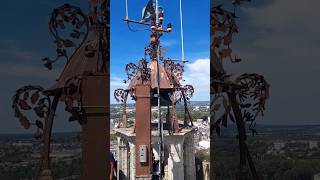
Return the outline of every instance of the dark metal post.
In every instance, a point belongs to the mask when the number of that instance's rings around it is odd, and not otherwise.
[[[53,121],[61,93],[62,92],[57,92],[54,97],[53,101],[50,108],[50,112],[48,118],[45,122],[45,126],[44,133],[45,133],[42,138],[44,145],[41,156],[42,156],[40,164],[40,168],[36,174],[35,179],[37,180],[43,176],[42,171],[45,170],[50,170],[50,148],[51,136]],[[47,175],[50,176],[51,173]],[[46,178],[50,178],[48,177],[46,176]]]
[[[98,75],[88,76],[84,78],[82,85],[82,102],[83,108],[85,112],[84,123],[82,126],[82,132],[81,136],[82,146],[82,169],[81,180],[96,179],[101,179],[102,180],[107,179],[110,172],[110,164],[106,162],[108,162],[109,147],[110,145],[109,140],[110,135],[109,128],[110,124],[109,115],[109,84],[105,74],[100,74]]]
[[[246,165],[246,156],[247,152],[245,146],[246,137],[245,126],[243,120],[241,111],[238,104],[237,103],[236,94],[232,92],[230,93],[228,93],[230,99],[232,103],[232,107],[235,117],[238,130],[238,135],[240,154],[240,165],[239,180],[247,180]]]
[[[135,140],[135,151],[136,179],[150,179],[152,170],[152,158],[151,135],[151,87],[148,85],[137,85],[135,90],[136,100],[136,113],[135,118],[136,120],[135,125],[137,130]],[[141,147],[146,147],[144,152],[141,152]]]
[[[233,102],[232,107],[236,120],[238,131],[239,146],[240,152],[240,170],[239,179],[242,180],[246,180],[250,177],[248,177],[247,166],[247,160],[249,166],[252,177],[254,180],[258,180],[259,178],[249,152],[246,142],[247,137],[246,135],[245,122],[243,122],[242,112],[241,111],[237,102],[236,95],[235,93],[228,93],[229,96],[232,102]]]

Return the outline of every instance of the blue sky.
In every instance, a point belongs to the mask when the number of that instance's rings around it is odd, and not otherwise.
[[[203,1],[182,1],[185,57],[189,62],[186,65],[185,79],[188,84],[192,84],[195,88],[195,92],[193,100],[209,100],[209,71],[210,43],[209,12],[210,3],[209,0]],[[137,63],[143,56],[144,48],[148,43],[150,32],[146,31],[133,32],[129,30],[127,26],[122,20],[125,16],[125,0],[113,0],[111,3],[111,27],[110,31],[111,35],[111,47],[110,51],[111,55],[111,102],[115,103],[113,96],[113,90],[120,87],[125,89],[126,85],[121,81],[127,77],[124,70],[126,64],[130,62]],[[172,23],[173,27],[173,32],[166,34],[161,38],[161,42],[167,52],[165,56],[175,59],[181,59],[180,23],[179,8],[179,0],[159,0],[159,4],[164,8],[165,14],[165,20],[164,24]],[[129,19],[140,20],[142,8],[147,4],[148,0],[142,0],[138,1],[128,0]],[[132,25],[135,29],[141,29],[145,28],[144,26]]]

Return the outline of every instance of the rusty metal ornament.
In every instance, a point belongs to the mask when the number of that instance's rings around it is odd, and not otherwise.
[[[211,67],[213,74],[214,79],[219,80],[224,80],[229,77],[226,73],[223,67],[223,59],[228,58],[231,62],[236,63],[242,60],[236,57],[237,56],[233,57],[232,53],[233,53],[230,47],[231,43],[232,43],[234,34],[238,33],[238,27],[235,20],[236,17],[234,13],[228,11],[223,9],[219,6],[211,9],[211,28],[215,30],[211,31],[212,34],[211,37],[211,50],[213,53],[213,57],[212,61],[214,61],[213,67]]]
[[[150,80],[151,71],[149,67],[148,68],[148,64],[146,60],[147,59],[141,59],[138,64],[138,70],[140,73],[140,79],[142,82],[142,84],[149,82]]]
[[[232,80],[223,67],[223,60],[228,59],[235,63],[240,62],[241,59],[232,57],[232,50],[230,47],[234,34],[238,32],[238,28],[235,19],[236,18],[235,14],[224,9],[220,6],[211,8],[211,51],[213,55],[211,58],[211,76],[210,80],[211,86],[211,96],[210,109],[212,122],[210,127],[211,137],[212,139],[214,130],[219,136],[221,133],[221,126],[227,127],[228,123],[228,120],[232,121],[236,124],[238,131],[238,135],[240,155],[240,170],[239,179],[248,179],[246,169],[248,163],[253,179],[259,179],[258,175],[246,144],[247,123],[249,123],[248,130],[252,132],[252,136],[256,134],[255,121],[258,115],[262,115],[265,108],[266,99],[269,97],[269,85],[263,76],[258,74],[243,74]]]
[[[82,107],[81,90],[81,84],[83,79],[79,76],[75,76],[67,80],[64,86],[62,94],[64,95],[65,111],[69,112],[72,115],[68,118],[70,122],[74,121],[78,121],[80,125],[82,125],[86,123],[86,117]]]
[[[126,90],[122,89],[116,89],[114,92],[114,98],[115,98],[117,102],[124,103],[128,94],[128,92]]]
[[[181,101],[182,97],[182,91],[180,90],[176,90],[172,92],[169,96],[172,103],[174,105]]]
[[[219,6],[211,9],[211,26],[213,35],[211,45],[213,48],[215,56],[211,59],[213,73],[213,77],[211,77],[211,91],[213,94],[213,98],[211,110],[215,111],[215,98],[221,98],[220,94],[226,94],[235,92],[239,99],[239,104],[242,110],[245,121],[250,122],[250,130],[252,130],[253,134],[256,132],[254,128],[254,121],[259,114],[263,115],[265,107],[264,105],[268,96],[268,90],[269,86],[262,75],[254,74],[244,74],[238,77],[233,81],[229,79],[230,75],[225,72],[223,66],[223,59],[228,58],[233,62],[239,62],[239,59],[231,57],[232,50],[229,45],[232,43],[233,35],[238,32],[238,28],[235,19],[236,18],[235,14],[226,10]],[[223,117],[216,118],[214,128],[220,127],[221,123],[220,119],[229,116],[224,114]],[[226,110],[230,108],[225,107]]]
[[[168,58],[163,60],[164,68],[165,66],[166,70],[175,75],[175,76],[179,81],[183,79],[184,67],[179,63],[175,63],[174,60],[172,60]]]
[[[148,83],[150,80],[150,75],[151,71],[146,60],[144,58],[139,61],[138,60],[138,64],[130,63],[127,64],[125,68],[126,73],[127,75],[127,79],[123,81],[126,83],[130,80],[131,80],[135,77],[138,76],[138,81],[139,79],[142,83],[143,84]]]
[[[45,94],[44,95],[44,90],[45,89],[40,86],[24,86],[16,91],[15,95],[13,97],[12,107],[15,113],[15,117],[19,119],[20,123],[25,129],[29,129],[31,125],[32,126],[36,126],[37,130],[34,135],[35,139],[39,139],[42,137],[43,131],[46,121],[47,118],[49,114],[51,104],[51,100],[49,96]],[[37,117],[35,121],[31,121],[31,120],[32,119],[27,117],[32,115],[29,114],[31,114]]]
[[[86,119],[85,114],[82,108],[81,83],[83,77],[79,76],[75,76],[66,80],[63,85],[46,90],[40,86],[25,86],[17,90],[13,98],[12,107],[14,111],[22,126],[27,129],[32,126],[36,126],[37,130],[35,137],[42,140],[41,143],[43,143],[41,154],[40,166],[41,166],[36,174],[35,180],[40,175],[40,171],[44,171],[50,169],[50,139],[55,112],[59,101],[64,101],[66,104],[66,111],[70,112],[72,115],[69,120],[71,121],[78,120],[80,124],[84,124]],[[89,29],[89,23],[88,18],[78,7],[67,4],[65,4],[53,10],[50,17],[49,24],[49,29],[55,43],[57,56],[53,59],[47,57],[42,59],[45,67],[51,70],[54,63],[61,59],[66,59],[68,64],[71,57],[87,38]],[[105,15],[102,17],[98,16],[100,20],[96,27],[101,29],[100,41],[98,50],[102,52],[104,63],[108,60],[108,55],[109,45],[105,36],[109,37],[107,11],[107,1],[102,1],[101,10]],[[85,56],[89,57],[93,57],[95,49],[88,45],[85,49]],[[54,96],[52,103],[49,96],[50,96]],[[106,68],[99,72],[106,72]],[[84,72],[81,76],[88,76]],[[94,25],[92,21],[90,25]]]
[[[126,108],[128,93],[128,91],[119,88],[114,91],[114,97],[118,103],[121,103],[121,111],[122,111],[120,120],[119,125],[119,127],[126,127],[126,121],[127,123],[126,114]]]
[[[88,34],[89,25],[87,17],[81,10],[81,9],[75,6],[69,4],[65,4],[53,10],[49,23],[49,28],[50,32],[54,39],[54,43],[56,44],[56,50],[57,56],[53,59],[46,57],[42,59],[45,67],[50,70],[53,68],[53,64],[61,58],[65,58],[68,62],[70,56],[67,54],[72,54],[85,40]],[[67,33],[68,37],[64,37]]]
[[[183,86],[183,95],[184,97],[182,98],[186,99],[187,102],[190,103],[190,101],[194,93],[194,89],[192,85],[187,85]]]
[[[172,92],[169,95],[170,98],[173,103],[174,104],[178,103],[184,100],[186,102],[185,105],[189,104],[192,97],[194,93],[194,89],[192,85],[184,85],[183,87],[179,87],[177,88]]]
[[[157,49],[158,45],[161,51],[162,47],[159,43],[158,39],[154,40],[156,41],[151,41],[151,42],[146,48],[145,46],[145,51],[144,53],[146,57],[148,55],[149,56],[151,60],[155,60],[157,56]],[[160,53],[160,57],[158,58],[162,59],[163,57],[161,56],[163,53],[162,54]],[[150,36],[153,37],[158,36],[153,34]]]
[[[210,117],[213,122],[214,122],[212,126],[211,125],[211,129],[212,133],[214,130],[219,136],[221,132],[221,125],[225,127],[229,126],[228,125],[228,120],[230,120],[235,123],[235,119],[233,114],[231,110],[231,102],[230,102],[228,97],[227,94],[216,94],[212,99],[210,103]],[[218,118],[217,116],[218,112],[220,114],[221,114]],[[213,133],[210,134],[213,135]]]
[[[144,57],[137,63],[128,63],[125,68],[127,79],[123,81],[126,83],[130,81],[128,89],[124,90],[120,89],[115,90],[114,96],[117,102],[122,102],[123,99],[126,99],[125,92],[129,93],[133,100],[137,100],[136,93],[136,89],[137,85],[151,85],[151,94],[159,94],[165,98],[163,98],[165,106],[171,106],[173,114],[175,113],[176,109],[175,105],[180,102],[184,103],[185,110],[185,114],[189,120],[192,125],[192,119],[189,112],[187,107],[190,102],[192,95],[193,97],[194,89],[191,85],[181,85],[181,81],[183,81],[184,66],[177,62],[177,60],[172,60],[169,58],[164,58],[165,51],[160,44],[159,38],[160,38],[162,34],[152,30],[150,37],[150,43],[144,49]],[[176,119],[175,124],[175,130],[179,130],[177,116],[173,115],[174,118]],[[161,74],[159,78],[160,82],[156,84],[158,78],[157,71]],[[152,105],[157,104],[153,98],[152,100]],[[159,88],[159,92],[155,93],[156,88]],[[147,59],[152,62],[148,65]],[[156,77],[151,77],[153,75]]]
[[[127,76],[127,80],[124,80],[125,83],[133,78],[137,73],[138,68],[136,64],[132,63],[130,63],[126,65],[125,69]]]

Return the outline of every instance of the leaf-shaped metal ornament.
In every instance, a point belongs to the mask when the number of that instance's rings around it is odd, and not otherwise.
[[[73,6],[69,4],[65,4],[55,9],[54,9],[51,15],[49,23],[49,29],[54,39],[54,43],[56,44],[57,50],[57,56],[52,61],[48,58],[44,61],[44,65],[47,69],[51,70],[54,63],[63,57],[68,60],[69,55],[67,54],[77,49],[84,41],[88,35],[89,23],[86,15],[82,12],[80,8]],[[77,41],[71,41],[75,39]],[[75,48],[71,50],[70,48]],[[70,49],[68,52],[67,49]]]
[[[68,39],[67,38],[64,42],[64,46],[68,48],[69,47],[75,47],[75,43],[72,41]]]
[[[31,99],[31,103],[34,104],[38,101],[39,97],[39,91],[36,91],[36,92],[32,94]]]
[[[118,103],[119,102],[124,103],[127,97],[128,93],[128,92],[123,89],[116,89],[114,92],[114,97]]]
[[[192,85],[186,85],[184,86],[183,87],[184,95],[187,101],[190,102],[190,100],[194,93],[194,89]]]
[[[29,97],[29,93],[27,92],[25,92],[23,96],[23,100],[27,100]]]
[[[73,32],[69,35],[73,38],[78,39],[80,38],[81,32],[77,30],[73,30]]]
[[[125,70],[127,74],[127,79],[130,80],[136,75],[138,68],[138,66],[137,65],[133,63],[130,63],[126,65]]]
[[[30,107],[26,100],[20,100],[19,103],[20,108],[24,110],[30,110],[31,109],[31,105]]]
[[[20,122],[24,129],[29,129],[31,125],[28,119],[24,117],[21,117],[20,120]]]
[[[249,177],[247,172],[239,174],[239,177],[243,177],[243,179],[259,179],[259,175],[256,171],[246,144],[246,127],[247,123],[250,123],[249,128],[253,136],[256,132],[255,127],[255,120],[258,115],[263,113],[265,102],[268,96],[268,86],[263,76],[256,74],[248,74],[246,73],[238,77],[234,80],[230,78],[232,76],[226,72],[223,67],[223,60],[227,59],[234,63],[240,62],[242,60],[236,56],[233,59],[232,55],[233,51],[230,46],[233,40],[233,35],[238,32],[238,27],[236,23],[236,18],[235,13],[224,9],[222,5],[211,8],[211,19],[210,24],[212,34],[211,39],[211,50],[214,55],[211,59],[211,66],[214,71],[213,78],[210,82],[213,96],[215,97],[213,101],[215,104],[217,97],[225,97],[223,100],[223,105],[225,109],[224,113],[217,121],[212,124],[210,128],[215,129],[217,134],[220,135],[221,125],[227,128],[228,118],[236,124],[238,132],[237,139],[239,140],[240,156],[240,172],[244,169],[249,169],[252,176]],[[239,5],[241,0],[237,0],[232,4]],[[223,69],[223,72],[218,70]],[[212,112],[215,116],[215,111]]]
[[[45,128],[44,127],[43,123],[39,120],[36,120],[35,125],[36,123],[37,128],[41,129]]]
[[[39,107],[35,107],[34,110],[34,111],[38,117],[43,118],[45,115],[44,109],[43,108],[38,106]]]
[[[46,116],[49,112],[51,101],[49,97],[43,93],[44,89],[40,86],[24,86],[16,91],[16,93],[13,97],[12,107],[14,111],[15,116],[19,119],[20,123],[25,129],[29,129],[31,125],[35,125],[39,127],[40,127],[38,120],[39,122],[41,118],[44,122]],[[32,117],[30,113],[34,113],[39,119],[35,121],[33,121],[33,119],[28,117],[28,116]]]

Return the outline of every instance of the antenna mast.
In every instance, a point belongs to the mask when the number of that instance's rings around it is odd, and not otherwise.
[[[128,20],[128,0],[125,0],[126,12],[126,18],[124,19]]]
[[[158,141],[159,149],[159,180],[163,179],[163,173],[164,151],[164,146],[163,142],[164,137],[163,128],[163,120],[161,117],[161,111],[160,82],[160,67],[159,69],[161,57],[160,46],[160,38],[163,33],[167,33],[171,32],[172,28],[172,27],[171,23],[167,24],[167,28],[163,28],[163,13],[161,9],[160,11],[159,5],[159,1],[157,0],[152,0],[148,1],[151,2],[154,9],[153,13],[154,13],[155,18],[154,16],[149,23],[150,19],[145,21],[144,20],[138,21],[128,19],[128,0],[126,0],[126,18],[123,20],[127,23],[132,23],[149,26],[152,32],[155,36],[156,37],[154,51],[155,56],[153,58],[155,59],[156,63],[156,73],[157,93],[156,95],[158,108],[157,111],[158,121],[159,143]],[[149,4],[148,4],[145,10],[146,11],[151,10],[147,8],[149,8]]]
[[[181,51],[182,55],[181,53],[182,58],[181,56],[182,61],[182,65],[184,65],[185,61],[184,50],[184,41],[183,28],[183,24],[182,9],[182,0],[180,0],[180,27],[181,43]]]
[[[161,116],[161,106],[160,101],[161,103],[160,90],[160,73],[159,69],[160,53],[160,48],[159,43],[160,45],[160,41],[158,38],[157,50],[157,90],[158,108],[158,127],[160,140],[159,145],[159,179],[161,180],[163,177],[162,171],[163,159],[163,124]],[[159,15],[158,0],[155,0],[155,4],[156,8],[155,10],[156,18],[156,26],[159,27]],[[157,37],[159,37],[159,32],[156,31],[157,35]]]

